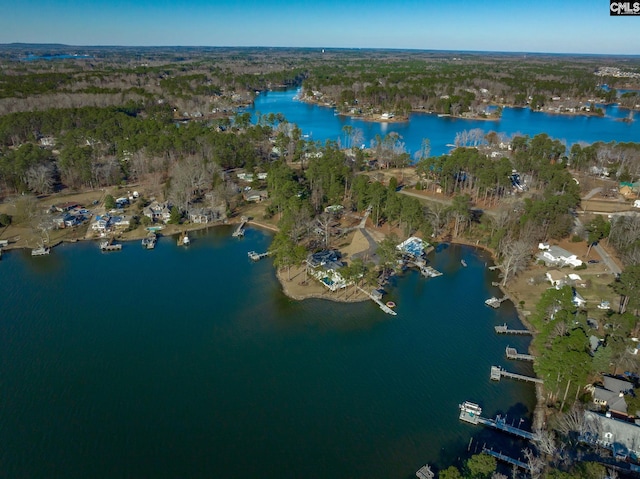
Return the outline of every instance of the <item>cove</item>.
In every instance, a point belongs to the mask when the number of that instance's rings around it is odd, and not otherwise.
[[[449,152],[458,132],[478,128],[487,133],[492,130],[510,136],[516,134],[534,136],[541,133],[547,133],[552,138],[562,140],[570,148],[572,144],[581,142],[590,143],[601,141],[631,142],[640,139],[640,126],[638,120],[630,123],[619,121],[628,116],[628,110],[618,108],[617,105],[607,106],[600,105],[605,111],[605,117],[599,117],[576,115],[571,116],[532,111],[527,108],[514,108],[504,107],[501,119],[496,121],[470,120],[447,117],[439,117],[435,114],[417,113],[410,114],[409,121],[400,123],[371,122],[336,114],[332,108],[305,103],[296,99],[299,90],[289,89],[280,91],[270,91],[262,93],[256,97],[254,104],[245,110],[253,114],[256,121],[256,114],[282,113],[290,123],[295,123],[309,139],[323,142],[327,140],[337,141],[344,138],[343,128],[346,124],[363,131],[365,147],[371,146],[371,142],[378,134],[382,137],[391,132],[399,133],[405,143],[406,150],[412,154],[420,149],[423,139],[428,138],[431,144],[431,155],[441,155]]]
[[[0,264],[0,477],[131,478],[215,477],[220,478],[409,478],[425,463],[442,468],[466,456],[470,437],[506,452],[512,444],[507,436],[459,422],[457,405],[466,399],[481,403],[486,417],[501,413],[528,428],[535,401],[533,386],[507,379],[495,384],[489,380],[490,365],[498,364],[528,375],[531,365],[503,359],[506,345],[526,351],[528,338],[497,336],[492,328],[497,324],[521,325],[509,301],[496,311],[483,305],[485,298],[496,294],[488,254],[470,247],[444,245],[429,257],[443,276],[426,280],[414,271],[394,279],[388,298],[397,304],[398,317],[387,316],[371,302],[344,304],[320,300],[292,301],[283,295],[269,258],[253,264],[247,258],[247,251],[265,251],[272,236],[250,227],[242,241],[231,237],[231,227],[218,227],[193,234],[190,248],[177,247],[174,237],[161,238],[155,250],[143,251],[139,242],[125,243],[121,252],[100,253],[95,242],[66,243],[53,249],[49,257],[32,258],[27,251],[8,251]]]

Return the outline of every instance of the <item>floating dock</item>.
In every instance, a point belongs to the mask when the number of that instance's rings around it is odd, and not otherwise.
[[[460,405],[459,404],[460,414],[459,419],[474,425],[480,424],[489,427],[529,440],[535,440],[535,436],[532,432],[521,429],[512,424],[508,424],[505,418],[498,414],[495,419],[489,419],[481,416],[482,408],[477,404],[467,401],[466,401]]]
[[[104,252],[119,251],[122,249],[122,244],[112,244],[107,241],[105,241],[100,243],[100,250]]]
[[[38,256],[49,255],[50,253],[50,248],[42,246],[31,250],[31,255],[34,256]]]
[[[524,329],[525,330],[515,329],[509,329],[505,322],[503,325],[498,325],[494,327],[496,333],[501,334],[508,334],[525,335],[529,335],[532,333],[528,330]]]
[[[530,361],[534,361],[535,357],[531,355],[527,354],[524,354],[520,353],[514,348],[507,346],[505,352],[507,359],[520,360]]]
[[[142,239],[141,243],[144,249],[154,249],[156,245],[157,239],[157,235],[154,233],[150,233],[146,238]]]
[[[501,298],[493,297],[492,297],[486,300],[485,299],[485,304],[491,307],[496,309],[500,307],[501,303],[509,299],[506,295]]]
[[[432,471],[429,465],[426,465],[422,467],[416,472],[416,477],[419,479],[432,479],[436,476],[435,475]]]
[[[491,366],[491,370],[490,377],[491,380],[500,381],[501,377],[505,377],[520,380],[528,382],[538,383],[542,384],[543,380],[539,378],[527,376],[515,373],[508,372],[499,366]]]
[[[254,251],[249,251],[248,254],[249,259],[254,260],[252,261],[257,261],[269,255],[269,252],[262,253],[258,253]]]
[[[440,272],[434,268],[430,266],[421,266],[420,269],[421,274],[426,277],[431,278],[437,277],[442,275],[443,273]]]

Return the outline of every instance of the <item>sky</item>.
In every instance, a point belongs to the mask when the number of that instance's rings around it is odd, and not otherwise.
[[[176,46],[256,46],[334,48],[387,48],[440,50],[613,54],[640,55],[640,16],[613,17],[609,15],[609,0],[461,0],[448,2],[439,0],[321,0],[315,1],[249,0],[0,0],[0,43],[59,43],[71,45]]]

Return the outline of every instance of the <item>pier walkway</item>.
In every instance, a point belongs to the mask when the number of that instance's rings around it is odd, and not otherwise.
[[[506,371],[499,366],[491,366],[490,380],[500,381],[501,377],[505,377],[530,382],[543,384],[543,380],[539,378],[527,376],[519,374]]]
[[[514,348],[507,346],[505,352],[507,359],[520,360],[530,361],[534,361],[535,357],[533,355],[518,353],[518,351]]]
[[[489,419],[481,416],[482,408],[477,404],[466,401],[463,404],[459,405],[460,411],[459,419],[474,425],[480,424],[489,427],[517,436],[524,439],[536,441],[536,439],[533,433],[522,429],[506,422],[506,418],[504,418],[500,415],[497,415],[495,419]]]
[[[524,329],[525,330],[509,329],[506,323],[502,325],[498,325],[494,327],[496,333],[501,334],[512,334],[529,335],[532,333],[528,330]]]
[[[241,217],[241,222],[232,235],[234,237],[243,237],[244,235],[244,229],[248,221],[248,218],[244,216]]]
[[[483,452],[494,457],[499,460],[516,466],[522,469],[529,471],[531,470],[527,464],[523,462],[505,455],[499,452],[496,452],[490,449],[483,448]]]
[[[254,251],[249,251],[248,254],[249,259],[254,260],[252,261],[257,261],[269,255],[269,252],[262,253],[258,253]]]
[[[385,304],[377,298],[358,286],[357,289],[361,291],[361,292],[365,294],[379,306],[381,310],[388,314],[395,316],[397,315],[397,312],[392,309]]]

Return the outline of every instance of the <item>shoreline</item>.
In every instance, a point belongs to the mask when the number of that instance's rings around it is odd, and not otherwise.
[[[297,279],[299,275],[304,273],[305,268],[301,265],[290,270],[275,268],[275,275],[281,286],[283,294],[294,301],[303,301],[307,299],[319,299],[348,304],[370,301],[371,298],[358,289],[348,287],[335,292],[330,291],[314,278],[305,278],[303,282]],[[164,236],[174,236],[186,231],[199,231],[215,227],[238,224],[245,211],[239,211],[235,216],[222,222],[199,224],[177,225],[168,225],[166,233],[159,233]],[[538,383],[535,387],[536,395],[536,406],[533,412],[533,430],[542,429],[546,422],[546,403],[544,399],[544,386]],[[524,313],[515,301],[514,292],[509,286],[500,284],[498,288],[506,295],[513,304],[518,318],[527,330],[535,337],[536,331],[528,321]],[[480,244],[479,240],[474,241],[463,238],[458,238],[440,242],[468,246],[485,251],[489,254],[495,266],[497,259],[496,252],[488,246]],[[127,235],[122,233],[115,238],[119,241],[124,242],[139,241],[147,236],[150,231],[139,228]],[[76,243],[82,241],[99,241],[105,239],[98,237],[85,237],[76,238],[61,238],[47,246],[53,248],[63,243]],[[279,231],[278,227],[250,218],[247,224],[274,233]],[[14,245],[3,248],[4,253],[11,250],[30,249],[28,245]],[[532,269],[531,265],[522,274]]]
[[[544,384],[535,384],[536,404],[535,408],[532,414],[532,428],[534,431],[539,430],[543,430],[546,423],[546,406]],[[502,291],[502,294],[508,296],[508,301],[512,302],[518,318],[525,328],[531,333],[532,339],[536,336],[537,332],[531,325],[523,311],[515,301],[515,295],[513,290],[506,285],[499,284],[497,287]],[[457,238],[459,239],[448,241],[448,243],[469,246],[480,249],[487,252],[491,255],[491,261],[496,265],[497,257],[496,252],[491,248],[485,245],[479,243],[479,239],[475,244],[473,241]],[[530,264],[521,274],[525,274],[533,269]],[[531,345],[529,345],[528,352],[531,353]]]

